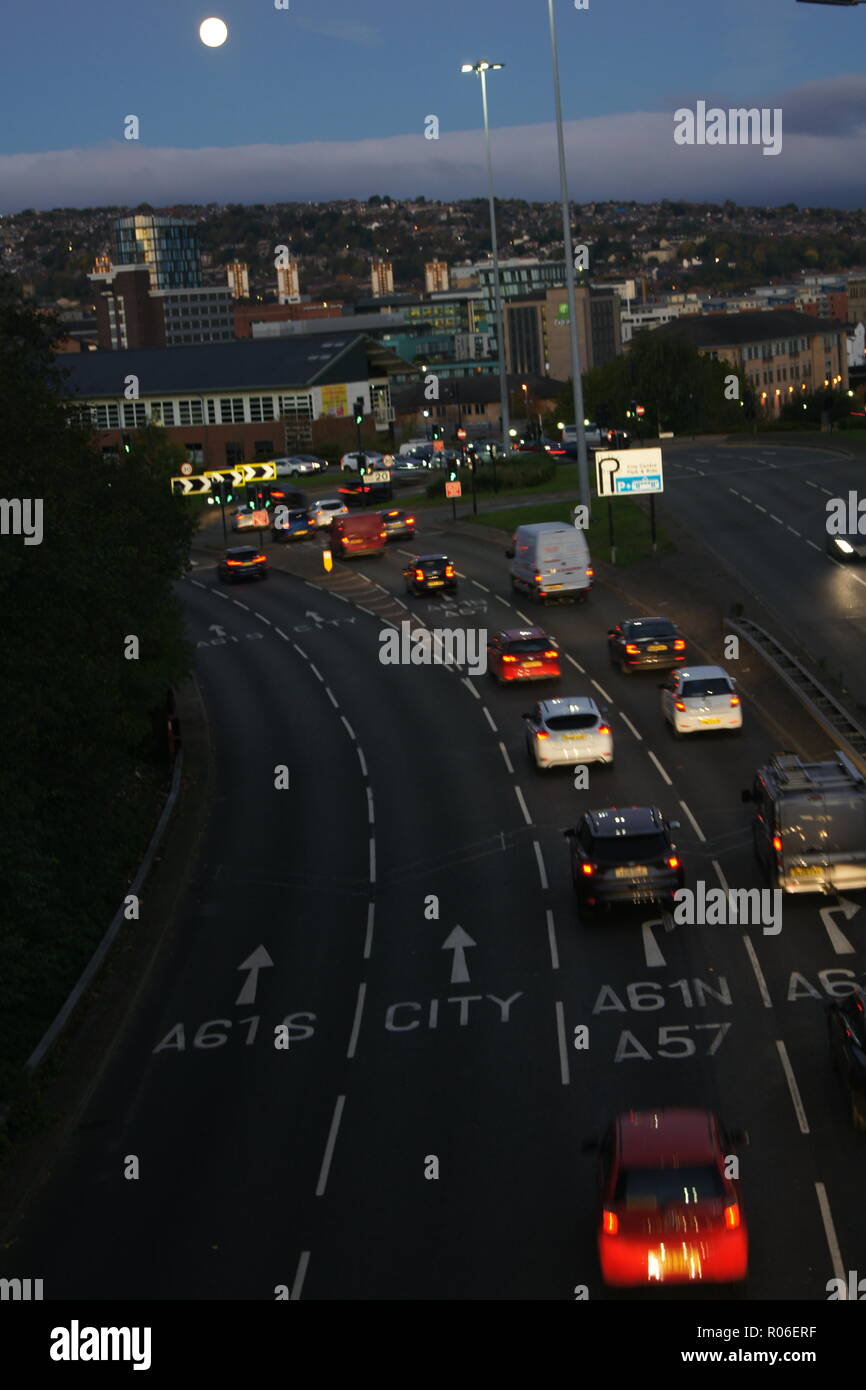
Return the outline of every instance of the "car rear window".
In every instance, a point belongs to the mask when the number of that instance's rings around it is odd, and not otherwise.
[[[703,696],[722,695],[730,692],[730,683],[727,678],[720,677],[703,680],[696,680],[683,682],[681,694],[685,697],[692,698]]]
[[[631,1211],[656,1211],[672,1205],[685,1206],[725,1196],[725,1188],[718,1168],[707,1165],[651,1169],[643,1168],[628,1168],[620,1170],[614,1195],[615,1201]]]
[[[592,856],[600,862],[615,864],[634,861],[649,862],[663,858],[668,851],[665,837],[659,833],[622,836],[604,836],[592,838]]]
[[[508,653],[520,654],[527,653],[542,652],[552,647],[553,643],[541,638],[537,639],[521,639],[512,641],[506,644],[505,649]],[[550,727],[554,727],[551,723]]]
[[[781,803],[780,826],[785,849],[795,854],[863,852],[866,848],[866,804],[858,797],[834,797],[831,802],[817,794],[814,800],[807,798],[783,798]]]
[[[598,715],[591,713],[553,715],[547,718],[545,722],[548,729],[557,732],[565,732],[589,729],[595,727],[599,719]]]
[[[663,620],[642,620],[624,624],[628,636],[638,639],[645,638],[666,638],[675,636],[675,630],[672,624]]]

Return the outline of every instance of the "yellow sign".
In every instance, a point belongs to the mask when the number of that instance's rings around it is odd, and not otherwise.
[[[270,462],[243,463],[238,466],[238,470],[242,476],[242,481],[263,481],[272,480],[277,477],[276,464],[275,460]]]
[[[321,391],[322,410],[323,414],[341,417],[349,414],[346,383],[339,384],[323,385]]]
[[[330,572],[333,567],[332,551],[329,548],[325,548],[322,552],[323,566],[325,571]]]

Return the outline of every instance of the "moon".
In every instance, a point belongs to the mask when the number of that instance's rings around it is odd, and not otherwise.
[[[224,21],[220,18],[212,17],[204,20],[200,25],[199,34],[202,43],[209,47],[217,47],[225,43],[228,35],[228,30]]]

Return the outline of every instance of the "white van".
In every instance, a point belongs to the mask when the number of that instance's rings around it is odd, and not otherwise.
[[[507,552],[511,558],[511,581],[513,591],[526,593],[541,601],[551,598],[566,598],[585,601],[592,586],[593,571],[586,538],[582,530],[561,522],[545,522],[518,526],[514,536],[513,549]]]

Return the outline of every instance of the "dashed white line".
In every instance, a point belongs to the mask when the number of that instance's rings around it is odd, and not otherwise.
[[[786,529],[797,537],[802,539],[802,534],[790,525],[787,525]]]
[[[372,885],[376,880],[376,864],[375,841],[375,837],[370,837],[369,844],[369,878]]]
[[[356,605],[359,609],[359,610],[371,616],[376,616],[376,614],[370,609],[362,605],[358,604]]]
[[[757,510],[761,512],[766,515],[767,513],[767,509],[759,504],[753,503]]]
[[[206,589],[204,588],[208,587],[201,582],[193,579],[190,582],[195,586],[201,589]]]
[[[405,610],[408,606],[404,601],[394,596],[393,601],[396,605]]]
[[[785,1045],[782,1040],[776,1040],[776,1045],[789,1090],[801,1133],[806,1134],[810,1132],[802,1100],[793,1070],[790,1063]]]
[[[819,488],[825,495],[830,497],[834,496],[833,491],[823,486]]]
[[[812,488],[817,490],[818,485],[813,481],[809,479],[805,479],[806,484]]]
[[[687,816],[699,840],[703,843],[707,840],[690,809],[684,801],[680,800],[679,804]]]
[[[409,558],[416,559],[416,553],[403,549],[398,549],[398,553]]]
[[[729,486],[729,492],[735,496],[739,497],[740,493],[735,489]]]
[[[490,589],[476,580],[472,580],[473,584],[484,592],[489,594]]]
[[[546,917],[552,969],[559,970],[559,959],[556,939],[554,919],[552,910],[548,908],[546,911]]]
[[[815,1188],[826,1239],[830,1255],[835,1277],[845,1281],[845,1296],[847,1300],[847,1284],[846,1273],[832,1218],[824,1184],[819,1181],[815,1181]]]
[[[307,587],[311,587],[318,590],[319,586],[315,583],[308,580],[304,582]]]
[[[368,820],[371,825],[375,822],[373,793],[372,789],[368,787],[367,790],[368,812]]]
[[[480,702],[481,698],[473,683],[467,677],[463,677],[462,682]]]
[[[326,686],[325,689],[326,693],[332,704],[335,709],[339,709],[339,705],[337,700],[330,688],[331,687]]]
[[[619,717],[621,717],[634,736],[639,741],[643,741],[641,735],[629,718],[623,711],[618,711]]]
[[[341,601],[349,603],[349,599],[335,590],[331,590],[332,595],[337,598]]]
[[[587,674],[584,667],[572,656],[565,652],[566,659],[583,675]]]
[[[596,680],[592,677],[591,683],[600,693],[605,700],[611,704],[612,698]]]
[[[520,610],[515,609],[515,611],[520,618],[529,626],[533,626],[532,619]]]
[[[774,514],[770,514],[770,518],[775,522],[781,525],[784,525],[783,519],[779,517]]]
[[[562,1002],[556,1001],[555,1005],[557,1028],[557,1034],[560,1058],[561,1080],[563,1085],[570,1085],[570,1076],[564,1016],[564,1010]]]
[[[311,670],[314,674],[320,681],[324,683],[324,678],[321,673],[315,665],[311,662],[310,664]]]
[[[772,1000],[752,942],[748,935],[743,935],[743,941],[757,982],[763,1005],[767,1008],[772,1008]]]
[[[234,598],[233,602],[235,606],[237,606],[245,611],[249,612],[250,610],[249,606],[238,600]]]
[[[534,842],[534,849],[536,857],[542,889],[546,891],[549,886],[545,866],[539,841]]]
[[[346,1057],[350,1059],[355,1055],[356,1046],[359,1033],[364,1004],[366,989],[366,983],[362,981],[359,985],[359,990],[352,1030]]]
[[[374,915],[375,905],[372,899],[368,904],[366,935],[363,956],[364,959],[369,959],[371,954],[374,924]]]
[[[309,661],[309,658],[305,651],[296,643],[293,642],[293,647],[296,652],[305,660]]]
[[[806,542],[807,544],[817,551],[820,551],[820,547],[813,541],[807,537]]]
[[[726,878],[717,859],[712,859],[711,862],[722,886],[726,893],[729,891],[729,887]]]
[[[300,1256],[298,1265],[290,1296],[290,1301],[299,1301],[310,1257],[310,1251],[303,1251]]]
[[[648,750],[648,755],[662,776],[666,784],[670,786],[672,782],[666,771],[652,750]]]
[[[266,625],[271,626],[273,625],[269,619],[260,613],[256,612],[254,615],[257,619]]]
[[[525,819],[526,823],[532,825],[532,820],[521,790],[519,786],[515,786],[514,789],[519,803]]]
[[[345,1095],[340,1095],[337,1100],[329,1133],[322,1165],[315,1192],[316,1197],[324,1194],[341,1118],[346,1099]]]
[[[291,640],[286,633],[284,633],[280,628],[276,627],[275,628],[276,633],[284,640],[289,641]]]
[[[493,719],[488,708],[483,705],[483,711],[493,732],[498,732],[498,728]]]
[[[362,750],[360,746],[357,746],[357,752],[364,777],[368,777],[368,771],[366,761]]]
[[[500,742],[499,746],[508,771],[511,774],[515,773],[512,765],[506,748],[504,743]]]
[[[352,740],[356,742],[356,735],[351,725],[345,716],[342,714],[341,719],[344,724],[349,735]]]
[[[228,595],[215,588],[211,588],[211,593],[213,596],[217,596],[226,601],[228,601]]]
[[[508,601],[504,599],[499,595],[494,595],[497,601],[501,603],[505,606],[511,606]]]

